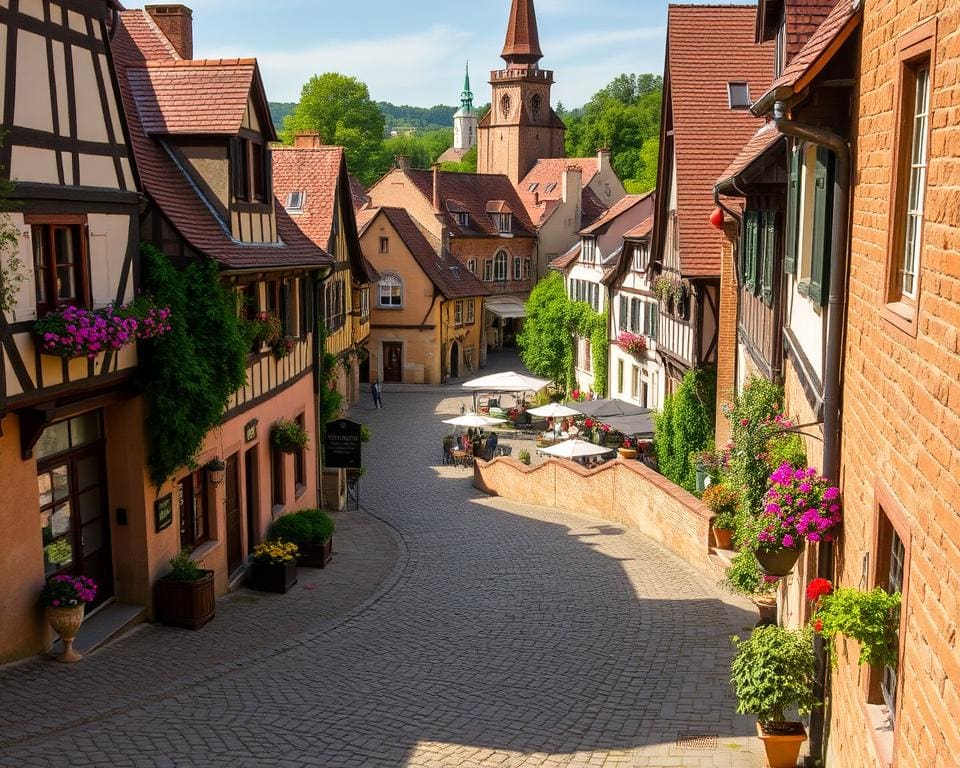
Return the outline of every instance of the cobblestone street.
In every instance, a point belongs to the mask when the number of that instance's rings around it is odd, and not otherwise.
[[[361,511],[339,516],[334,564],[325,571],[301,571],[299,585],[285,597],[239,591],[219,601],[216,621],[198,633],[146,626],[71,667],[35,660],[0,671],[0,765],[13,767],[168,766],[284,768],[354,766],[667,766],[753,768],[759,764],[750,720],[736,716],[727,680],[731,649],[728,636],[756,623],[754,612],[641,534],[592,519],[480,497],[467,470],[439,465],[443,414],[459,413],[461,399],[448,392],[384,392],[384,410],[372,411],[368,393],[351,415],[373,428],[373,441],[365,447],[366,476],[361,483]]]

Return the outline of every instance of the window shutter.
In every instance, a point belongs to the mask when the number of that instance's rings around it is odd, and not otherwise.
[[[763,216],[763,235],[762,239],[763,245],[761,284],[763,301],[770,307],[773,300],[774,262],[776,239],[776,211],[764,211]]]
[[[800,200],[801,189],[800,180],[802,154],[802,148],[792,153],[787,200],[787,209],[785,227],[785,246],[784,269],[789,274],[795,274],[798,249]]]
[[[634,333],[640,333],[641,329],[640,325],[641,321],[641,303],[639,299],[631,299],[631,331]]]
[[[651,340],[656,341],[658,337],[659,309],[659,305],[651,303],[647,305],[649,310],[650,322],[650,329],[648,335]]]
[[[627,296],[621,295],[619,299],[620,306],[619,325],[619,331],[623,332],[627,330],[629,309]]]
[[[272,172],[272,151],[267,144],[264,144],[262,149],[263,155],[263,177],[262,181],[263,187],[262,193],[264,202],[271,205],[273,201]]]
[[[825,304],[828,292],[826,288],[830,266],[830,253],[832,237],[832,217],[833,195],[834,157],[830,151],[820,148],[817,153],[814,195],[813,240],[813,248],[809,289],[809,297],[818,303]]]
[[[245,195],[245,189],[243,191],[241,157],[242,145],[239,137],[231,137],[229,140],[229,148],[232,188],[233,195],[238,200],[244,199]]]
[[[756,266],[758,231],[758,211],[748,211],[745,215],[743,254],[743,271],[746,288],[752,292],[756,292]]]

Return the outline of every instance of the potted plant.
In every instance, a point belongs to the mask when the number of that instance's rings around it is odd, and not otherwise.
[[[746,596],[753,601],[759,612],[759,623],[775,623],[777,616],[777,600],[775,590],[779,578],[760,573],[757,561],[752,552],[746,551],[737,554],[726,571],[722,585],[731,591]]]
[[[271,349],[274,355],[278,360],[286,358],[292,353],[296,346],[298,340],[294,337],[284,336],[271,343]]]
[[[271,540],[256,546],[253,551],[249,582],[251,587],[263,591],[285,593],[297,583],[297,565],[298,549],[296,544],[279,540]]]
[[[303,427],[295,421],[291,420],[280,419],[272,425],[270,437],[271,444],[283,453],[294,454],[306,448],[309,444],[309,435]]]
[[[47,621],[63,642],[63,652],[57,658],[58,662],[71,663],[79,661],[83,656],[73,649],[73,644],[84,618],[85,606],[95,599],[97,587],[94,581],[88,577],[59,574],[47,579],[40,595],[40,601],[45,610]]]
[[[259,346],[266,344],[271,345],[281,337],[282,333],[282,324],[280,320],[274,313],[266,311],[262,311],[255,314],[249,321],[251,329],[250,334],[252,338],[252,344]]]
[[[284,515],[272,523],[270,530],[270,538],[294,543],[298,549],[298,564],[302,567],[324,568],[332,557],[333,537],[335,523],[328,513],[319,509],[309,509]]]
[[[210,483],[215,486],[220,486],[224,480],[226,465],[225,461],[221,457],[216,457],[207,463],[204,467],[207,477]]]
[[[623,441],[622,445],[618,450],[618,457],[623,460],[635,460],[637,457],[637,450],[632,439],[626,436]]]
[[[623,351],[636,357],[641,358],[648,348],[648,340],[644,335],[636,334],[628,331],[624,331],[619,334],[617,338],[617,344]]]
[[[762,570],[770,575],[785,576],[792,570],[806,542],[833,541],[835,527],[841,523],[840,491],[813,468],[797,469],[785,462],[771,475],[762,513],[757,520],[756,556]]]
[[[821,635],[830,649],[832,663],[836,663],[836,636],[840,634],[856,640],[860,645],[859,665],[895,666],[898,654],[897,641],[897,628],[901,598],[900,593],[889,593],[879,586],[868,593],[854,588],[834,588],[828,579],[818,578],[811,581],[807,588],[807,597],[814,605],[815,611],[810,624],[815,632]]]
[[[732,546],[732,536],[737,524],[737,511],[740,498],[740,494],[729,486],[723,483],[716,483],[706,488],[701,499],[714,514],[711,523],[717,548],[729,550]]]
[[[190,550],[185,548],[168,561],[172,571],[156,582],[156,606],[157,620],[166,625],[182,627],[197,630],[214,618],[216,602],[214,571],[201,569],[191,557]]]
[[[757,719],[757,732],[764,746],[769,768],[795,768],[801,745],[807,735],[801,722],[786,721],[786,712],[795,708],[800,714],[809,713],[815,703],[813,688],[815,677],[815,660],[810,629],[794,630],[768,625],[755,628],[747,639],[732,638],[737,652],[731,666],[731,679],[738,701],[737,711],[743,714],[753,714]]]
[[[518,453],[518,460],[523,464],[529,466],[531,462],[531,456],[528,450],[520,450]]]

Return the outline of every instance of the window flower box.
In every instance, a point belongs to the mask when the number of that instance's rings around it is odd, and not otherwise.
[[[646,336],[625,331],[620,333],[617,339],[617,345],[625,352],[639,358],[647,351],[649,345]]]
[[[170,309],[157,307],[147,299],[141,298],[128,305],[117,307],[111,305],[99,310],[88,310],[80,307],[66,306],[39,319],[34,325],[33,331],[42,353],[58,356],[67,359],[86,357],[91,360],[108,351],[117,351],[139,340],[145,341],[159,337],[170,331]]]

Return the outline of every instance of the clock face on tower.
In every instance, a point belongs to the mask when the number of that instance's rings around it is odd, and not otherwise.
[[[504,94],[501,99],[500,106],[502,117],[506,118],[509,117],[511,108],[511,98],[508,94]]]

